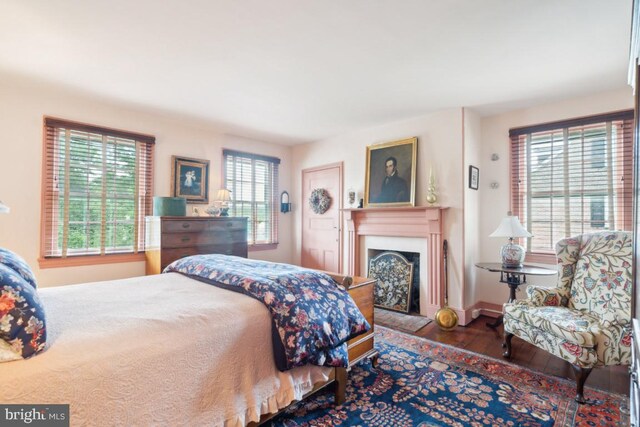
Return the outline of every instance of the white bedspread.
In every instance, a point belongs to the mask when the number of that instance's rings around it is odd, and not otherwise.
[[[168,274],[39,290],[47,315],[48,347],[45,352],[27,360],[0,363],[0,403],[69,403],[71,412],[71,425],[138,426],[152,425],[191,426],[240,426],[259,419],[260,414],[272,412],[300,398],[318,382],[327,380],[331,369],[309,365],[283,373],[275,369],[271,341],[271,323],[268,311],[260,302],[240,294],[224,290],[173,273]]]

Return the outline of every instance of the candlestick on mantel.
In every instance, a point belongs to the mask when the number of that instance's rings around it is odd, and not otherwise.
[[[430,206],[434,206],[436,204],[437,200],[437,195],[435,187],[435,178],[433,174],[433,171],[432,166],[430,169],[428,185],[426,200],[429,204]]]

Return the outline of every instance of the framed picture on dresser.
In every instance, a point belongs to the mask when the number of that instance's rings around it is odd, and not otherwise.
[[[208,204],[209,200],[209,160],[184,157],[176,156],[172,156],[172,173],[171,184],[172,186],[171,197],[184,197],[188,203],[195,203]]]

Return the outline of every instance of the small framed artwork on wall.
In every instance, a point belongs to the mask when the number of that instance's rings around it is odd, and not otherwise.
[[[207,204],[209,191],[209,160],[189,158],[186,157],[172,156],[172,197],[183,197],[187,199],[187,203],[198,203]]]
[[[478,190],[479,186],[479,170],[477,167],[470,165],[469,168],[469,188],[470,188],[474,190]]]

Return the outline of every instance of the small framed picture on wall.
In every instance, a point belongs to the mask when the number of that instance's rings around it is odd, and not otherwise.
[[[469,168],[469,188],[470,188],[474,190],[478,190],[479,186],[479,170],[477,167],[470,165]]]
[[[172,188],[171,195],[174,197],[183,197],[187,199],[187,203],[197,203],[208,204],[209,182],[209,160],[176,156],[172,156],[172,175],[171,182]]]

